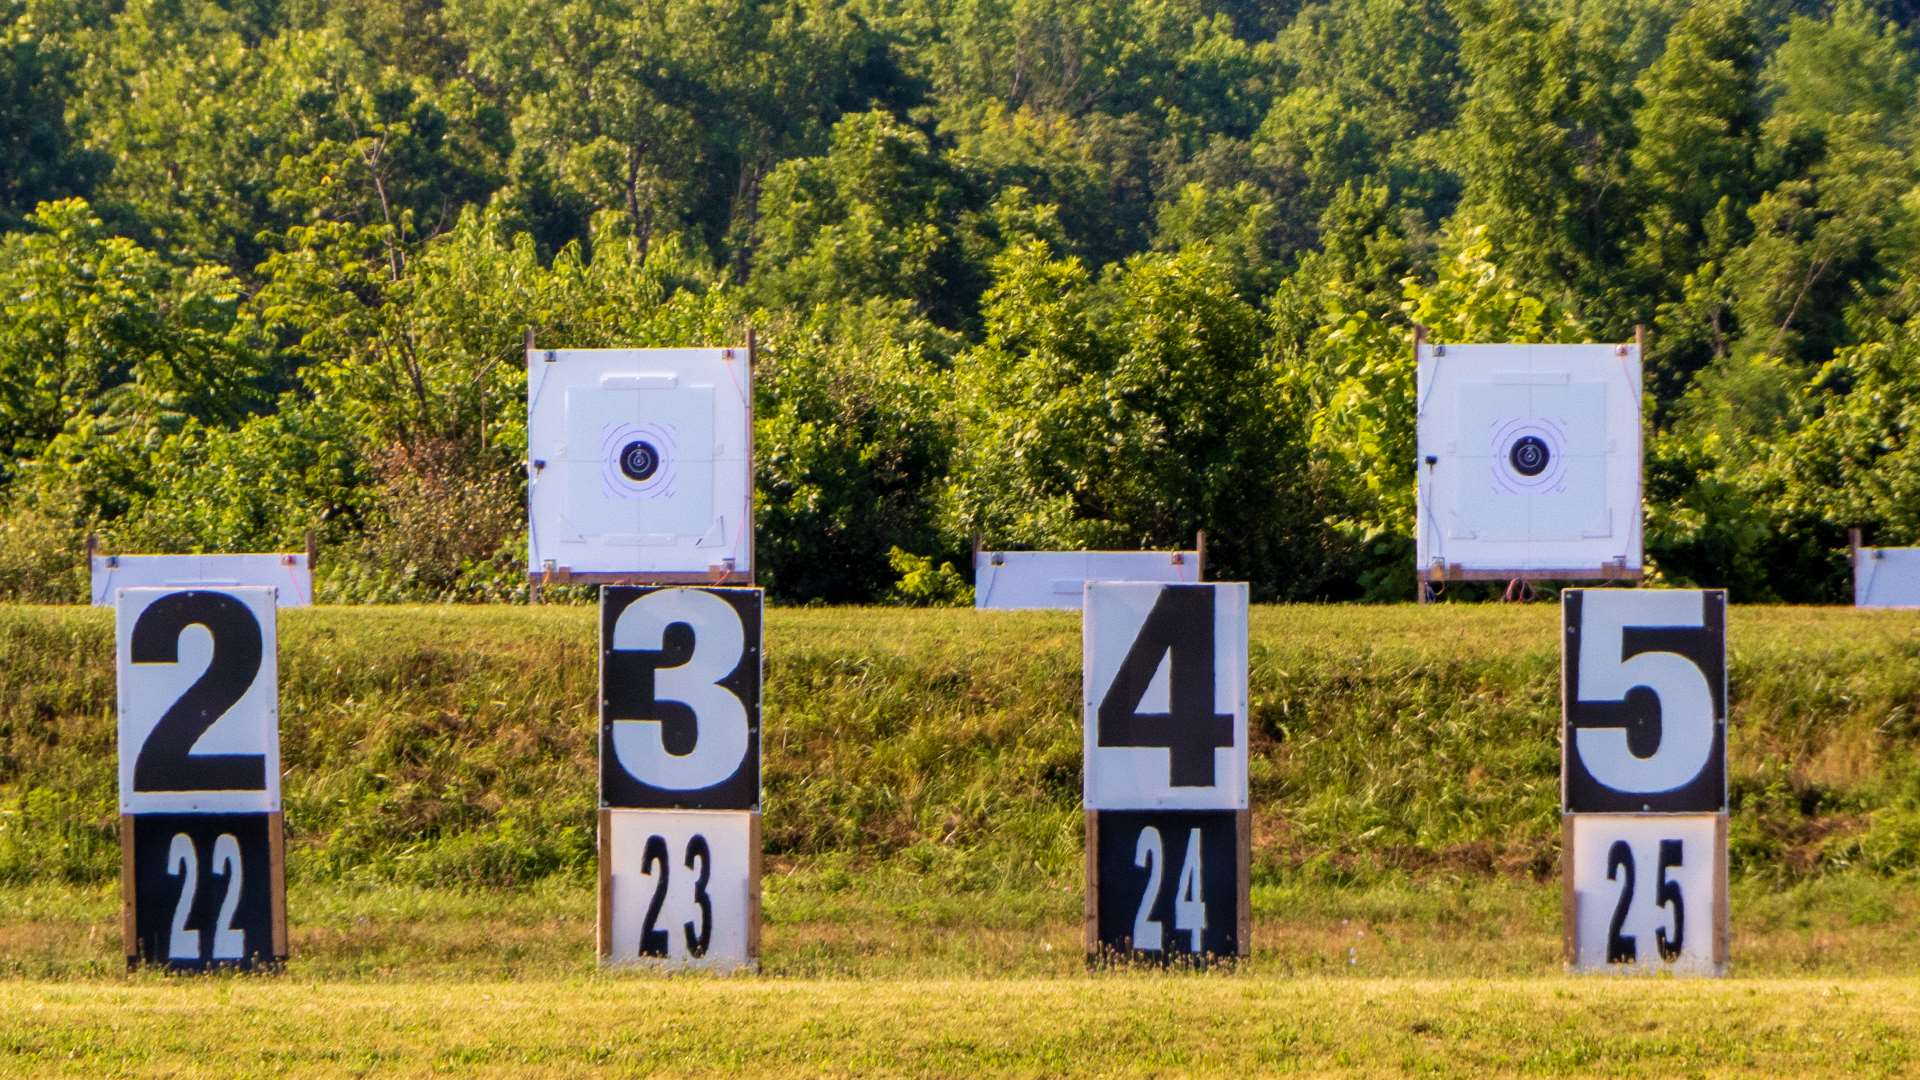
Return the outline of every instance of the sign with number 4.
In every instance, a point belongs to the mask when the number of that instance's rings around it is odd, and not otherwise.
[[[128,961],[191,970],[278,962],[287,956],[278,728],[275,589],[263,587],[183,589],[141,588],[119,590],[116,606],[119,760],[122,847],[123,937]]]
[[[1083,619],[1084,667],[1084,796],[1087,809],[1242,809],[1247,806],[1248,592],[1246,584],[1088,583]]]
[[[1248,953],[1250,815],[1248,808],[1248,591],[1245,583],[1191,584],[1088,582],[1084,607],[1084,799],[1087,816],[1086,950],[1093,961],[1121,958],[1193,963]]]

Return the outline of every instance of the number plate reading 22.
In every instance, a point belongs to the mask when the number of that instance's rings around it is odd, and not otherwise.
[[[134,906],[136,959],[175,968],[200,969],[218,966],[248,967],[273,958],[274,913],[271,817],[266,814],[189,814],[139,814],[131,817],[134,877],[138,901]]]

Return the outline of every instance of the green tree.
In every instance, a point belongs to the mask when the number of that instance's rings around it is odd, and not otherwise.
[[[112,236],[81,199],[45,204],[28,218],[28,229],[0,238],[0,295],[8,297],[0,334],[0,481],[28,471],[42,489],[83,497],[77,511],[88,521],[122,512],[135,494],[151,486],[142,458],[166,433],[194,419],[231,424],[258,404],[259,343],[236,282],[218,267],[179,269],[124,237]]]

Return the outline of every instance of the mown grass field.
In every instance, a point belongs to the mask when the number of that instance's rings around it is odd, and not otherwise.
[[[124,974],[118,954],[111,612],[84,609],[0,608],[0,1074],[749,1071],[1123,1073],[1376,1071],[1900,1075],[1920,1063],[1920,613],[1736,608],[1732,614],[1733,978],[1719,983],[1566,978],[1558,969],[1557,613],[1552,607],[1258,608],[1252,637],[1255,957],[1238,972],[1186,977],[1086,973],[1080,957],[1079,632],[1076,615],[776,608],[768,618],[765,811],[768,866],[763,974],[735,979],[601,975],[592,967],[593,612],[583,607],[317,609],[282,614],[282,715],[294,962],[277,977],[189,979]]]

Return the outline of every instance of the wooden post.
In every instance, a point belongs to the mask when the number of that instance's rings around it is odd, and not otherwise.
[[[1098,828],[1099,810],[1084,810],[1085,826],[1085,891],[1083,901],[1083,935],[1084,951],[1090,962],[1101,956],[1102,949],[1099,932],[1099,917]]]
[[[1205,529],[1196,531],[1196,581],[1204,582],[1206,578],[1207,537]]]

